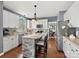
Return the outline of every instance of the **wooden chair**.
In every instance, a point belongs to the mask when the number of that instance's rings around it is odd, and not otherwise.
[[[42,39],[43,40],[38,41],[36,44],[36,48],[39,48],[37,49],[36,50],[36,51],[41,53],[40,49],[41,50],[43,50],[43,53],[42,53],[44,56],[45,58],[47,54],[47,44],[48,34],[44,34],[44,35]]]

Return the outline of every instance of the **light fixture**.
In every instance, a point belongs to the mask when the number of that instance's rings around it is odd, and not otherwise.
[[[62,26],[62,29],[65,29],[66,26]]]
[[[37,6],[35,3],[34,7],[35,7],[34,19],[35,20],[37,20],[36,8]]]

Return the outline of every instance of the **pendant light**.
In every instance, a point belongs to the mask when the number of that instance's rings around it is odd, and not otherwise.
[[[35,9],[34,18],[34,20],[38,20],[37,19],[36,9],[37,5],[34,5]]]

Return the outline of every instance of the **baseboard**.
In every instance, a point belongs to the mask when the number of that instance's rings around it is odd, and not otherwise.
[[[0,56],[4,55],[3,51],[1,54],[0,52]]]

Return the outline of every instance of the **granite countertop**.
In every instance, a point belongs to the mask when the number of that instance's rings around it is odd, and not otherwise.
[[[79,46],[79,38],[77,37],[73,40],[72,40],[68,37],[66,36],[62,36],[66,38],[73,43],[78,46]]]
[[[33,34],[28,34],[21,37],[24,38],[28,38],[33,39],[37,39],[41,37],[42,37],[43,33],[31,33]]]

